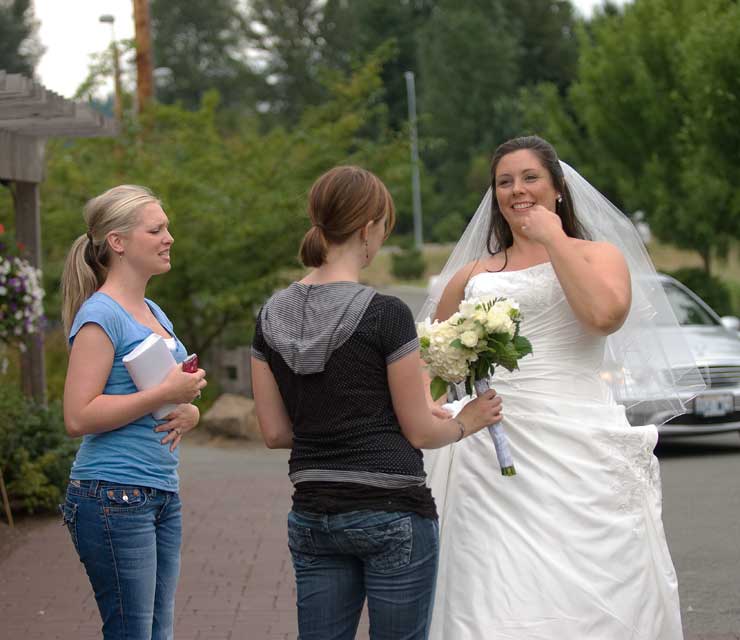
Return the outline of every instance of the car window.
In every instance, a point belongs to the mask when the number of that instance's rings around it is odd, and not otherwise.
[[[700,304],[684,291],[670,282],[664,282],[663,286],[670,304],[680,325],[710,325],[715,327],[718,323]]]

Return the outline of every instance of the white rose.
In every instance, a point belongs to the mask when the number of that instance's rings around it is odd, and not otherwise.
[[[490,332],[499,333],[506,332],[513,336],[514,324],[507,312],[492,307],[488,312],[486,320],[486,327]]]
[[[463,318],[467,318],[471,317],[475,309],[479,302],[478,298],[470,298],[461,302],[459,308],[459,312]]]
[[[467,347],[471,348],[475,347],[479,340],[477,332],[473,331],[466,331],[461,334],[460,339],[463,345]]]
[[[425,337],[429,337],[431,335],[433,327],[431,320],[427,318],[422,322],[417,323],[416,327],[419,338]]]
[[[486,310],[481,307],[474,311],[471,317],[473,320],[481,324],[485,324],[486,320],[487,314]]]
[[[507,314],[510,317],[517,317],[519,310],[519,305],[516,301],[508,299],[504,299],[497,302],[493,307],[495,309]]]
[[[497,301],[493,306],[492,309],[495,309],[504,313],[508,313],[510,311],[511,307],[510,301],[507,299]]]

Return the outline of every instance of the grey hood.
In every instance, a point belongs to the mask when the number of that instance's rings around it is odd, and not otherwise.
[[[268,345],[279,353],[294,373],[302,375],[322,372],[331,356],[354,332],[376,292],[372,288],[353,282],[337,282],[315,285],[304,284],[297,282],[272,296],[265,304],[261,313],[262,333]]]

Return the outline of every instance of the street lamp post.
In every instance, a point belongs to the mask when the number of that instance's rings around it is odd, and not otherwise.
[[[406,82],[408,102],[408,109],[410,132],[412,183],[413,220],[414,228],[414,242],[417,249],[421,250],[423,241],[422,232],[422,209],[420,189],[419,163],[416,106],[415,83],[413,72],[407,70],[404,74]]]
[[[115,16],[108,14],[104,14],[99,17],[100,23],[107,23],[111,25],[111,52],[113,60],[114,80],[114,113],[115,119],[119,124],[122,119],[122,95],[120,71],[119,49],[118,48],[114,28]]]

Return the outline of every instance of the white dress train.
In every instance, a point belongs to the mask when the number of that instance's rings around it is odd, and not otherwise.
[[[490,435],[484,430],[444,449],[425,452],[425,465],[441,519],[441,551],[430,640],[678,640],[683,638],[676,575],[667,546],[661,518],[661,494],[658,462],[653,453],[658,433],[654,426],[631,427],[598,374],[606,340],[586,333],[572,312],[550,262],[519,271],[482,273],[470,278],[465,297],[493,294],[517,299],[524,318],[520,332],[532,341],[534,353],[521,361],[519,370],[511,373],[498,368],[491,383],[503,400],[504,422],[518,475],[501,477]]]

